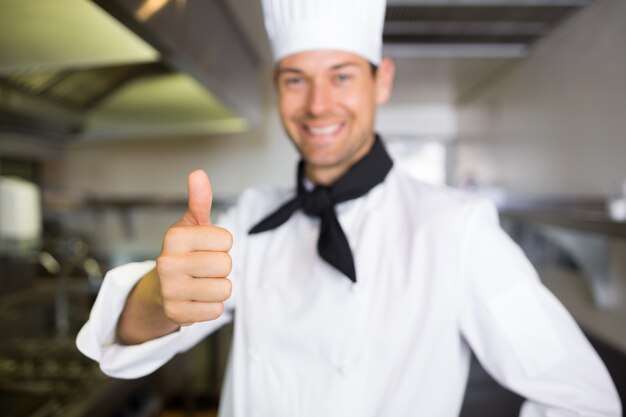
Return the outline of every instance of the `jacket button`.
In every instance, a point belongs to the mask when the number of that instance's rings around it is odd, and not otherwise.
[[[337,366],[336,365],[336,370],[339,375],[346,376],[350,373],[351,369],[350,368],[347,364],[342,364]]]

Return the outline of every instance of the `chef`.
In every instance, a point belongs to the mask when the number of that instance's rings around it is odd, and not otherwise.
[[[80,351],[99,362],[104,373],[121,378],[135,378],[151,373],[178,353],[188,349],[234,318],[234,336],[220,408],[222,417],[337,416],[410,416],[447,417],[458,416],[466,387],[471,350],[495,380],[526,398],[521,416],[621,416],[621,405],[607,370],[569,314],[539,280],[528,260],[498,225],[497,212],[489,201],[456,190],[423,184],[394,165],[374,129],[376,107],[389,99],[394,75],[393,61],[380,57],[385,0],[263,0],[265,21],[275,59],[274,78],[282,124],[301,156],[292,190],[257,188],[244,191],[236,205],[213,226],[210,217],[212,190],[206,174],[199,170],[189,174],[189,208],[183,218],[166,232],[158,261],[128,264],[110,271],[77,342]]]

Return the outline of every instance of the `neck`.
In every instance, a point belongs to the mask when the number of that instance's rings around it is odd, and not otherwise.
[[[312,182],[317,185],[327,186],[332,184],[342,176],[346,173],[349,167],[312,167],[305,163],[305,174],[308,179]]]
[[[310,181],[317,185],[327,186],[333,184],[340,178],[355,164],[367,155],[370,151],[375,141],[375,135],[373,133],[372,138],[359,149],[346,163],[342,163],[329,166],[314,166],[305,161],[305,175]]]

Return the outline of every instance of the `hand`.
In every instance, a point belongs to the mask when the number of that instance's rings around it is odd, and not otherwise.
[[[188,175],[188,210],[181,219],[167,231],[163,241],[162,251],[157,259],[157,271],[160,287],[161,303],[165,316],[180,326],[203,321],[214,320],[221,316],[224,310],[224,301],[230,297],[232,289],[231,282],[227,277],[231,273],[232,261],[228,253],[232,246],[232,236],[229,231],[211,224],[210,214],[212,201],[212,190],[208,177],[204,171],[196,170]]]

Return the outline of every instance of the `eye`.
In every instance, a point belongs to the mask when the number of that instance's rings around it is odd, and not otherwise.
[[[303,77],[291,76],[290,76],[283,79],[283,84],[288,87],[291,88],[295,88],[304,85],[304,81]]]
[[[344,73],[340,73],[335,75],[335,81],[340,84],[346,83],[352,79],[352,75],[350,74]]]

